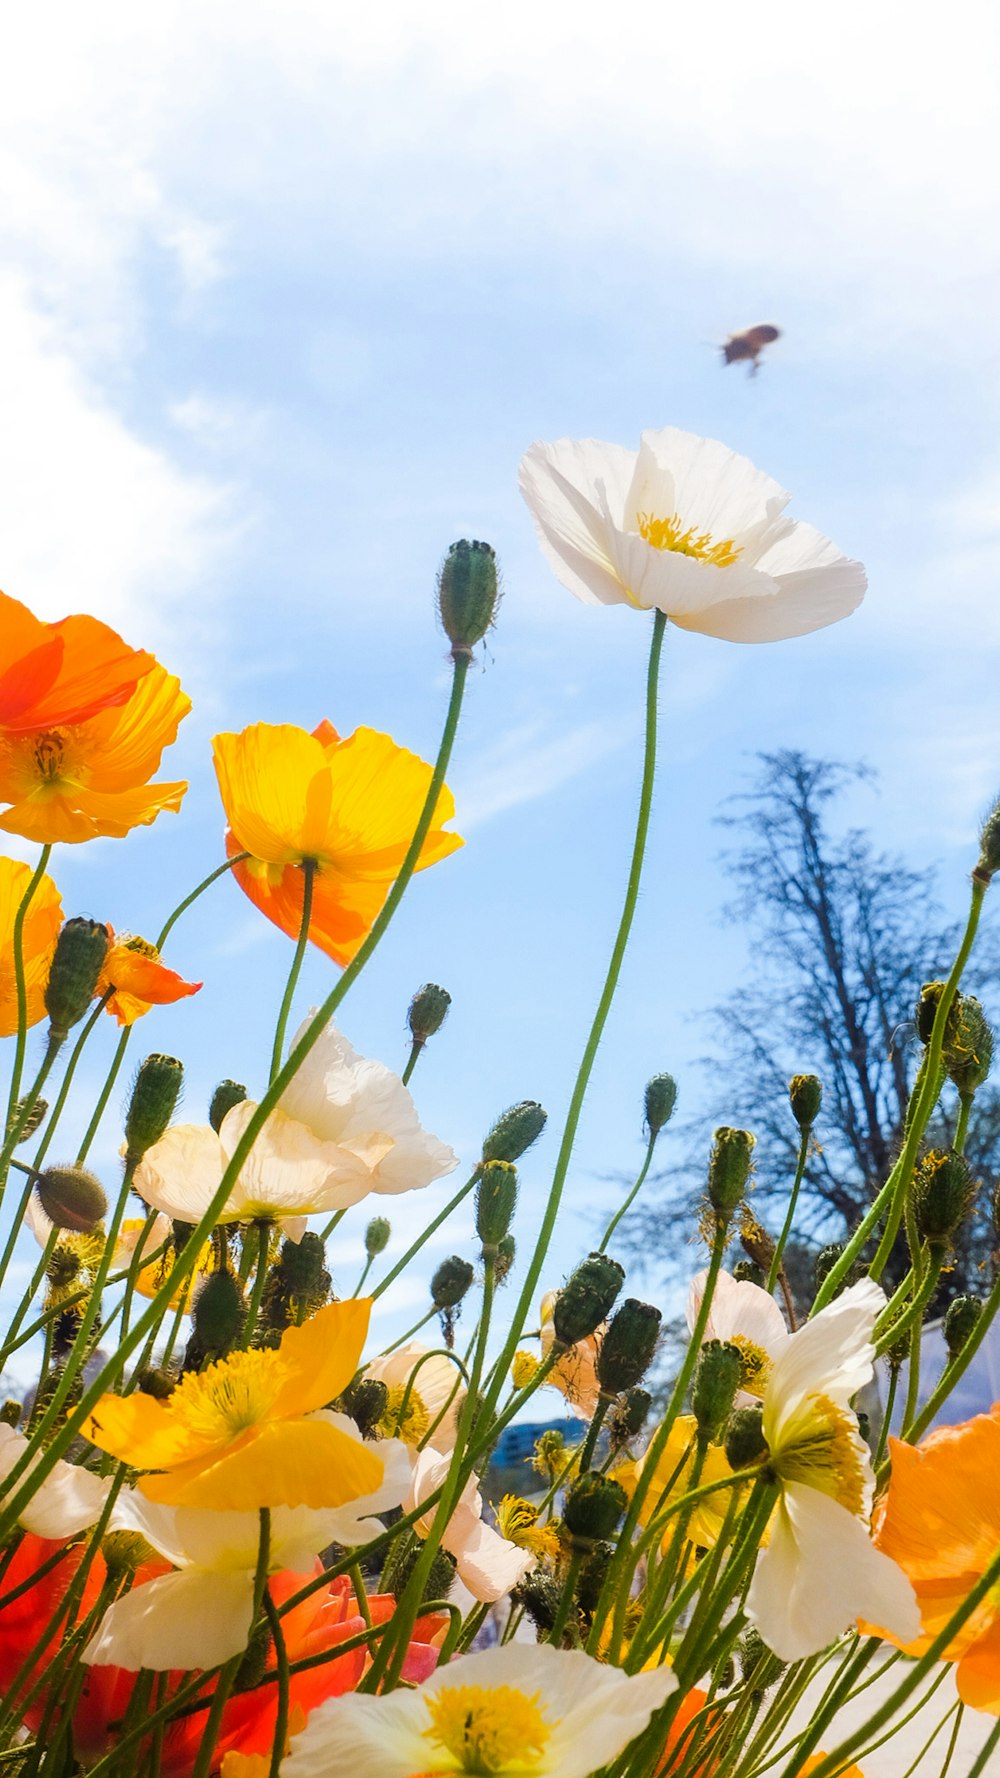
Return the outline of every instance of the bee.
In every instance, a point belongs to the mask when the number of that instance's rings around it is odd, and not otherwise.
[[[765,347],[779,338],[781,330],[772,324],[759,324],[730,335],[721,348],[724,366],[739,361],[749,361],[749,376],[756,375],[761,354]]]

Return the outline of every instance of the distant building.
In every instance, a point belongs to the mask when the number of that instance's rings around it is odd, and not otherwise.
[[[540,1423],[514,1423],[505,1428],[498,1441],[492,1457],[492,1464],[497,1467],[513,1467],[531,1459],[537,1439],[545,1432],[557,1432],[562,1434],[568,1445],[580,1443],[586,1428],[579,1418],[567,1417]]]

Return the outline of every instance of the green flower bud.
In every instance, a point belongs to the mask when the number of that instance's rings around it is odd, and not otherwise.
[[[433,1306],[439,1310],[450,1310],[460,1303],[472,1285],[475,1275],[473,1265],[459,1256],[453,1255],[440,1263],[432,1278],[430,1289]]]
[[[574,1345],[594,1332],[606,1319],[621,1289],[625,1276],[624,1269],[608,1255],[594,1253],[590,1255],[572,1274],[563,1290],[558,1293],[553,1310],[553,1326],[556,1342],[567,1347]]]
[[[23,1410],[23,1403],[13,1398],[7,1398],[0,1407],[0,1423],[16,1428],[19,1423]]]
[[[735,1410],[730,1419],[724,1443],[725,1455],[732,1469],[739,1470],[758,1464],[768,1456],[768,1449],[762,1430],[762,1410],[758,1407],[743,1407]]]
[[[527,1574],[511,1591],[512,1602],[523,1609],[541,1636],[550,1632],[556,1624],[562,1589],[552,1576],[540,1569],[535,1569]]]
[[[964,1156],[952,1151],[945,1152],[932,1150],[923,1159],[914,1177],[911,1188],[913,1208],[918,1231],[924,1239],[934,1242],[949,1240],[967,1216],[975,1196],[977,1187]]]
[[[755,1137],[746,1130],[723,1127],[715,1132],[714,1144],[709,1163],[707,1191],[710,1203],[718,1216],[726,1221],[732,1217],[744,1194],[750,1174]]]
[[[367,1226],[365,1234],[365,1250],[369,1259],[373,1259],[383,1252],[387,1246],[391,1235],[391,1224],[385,1217],[373,1217]]]
[[[741,1674],[745,1684],[751,1684],[756,1677],[759,1686],[766,1670],[768,1674],[768,1684],[777,1678],[784,1667],[767,1647],[757,1630],[751,1627],[744,1632],[738,1647]]]
[[[49,1167],[36,1178],[35,1188],[42,1208],[51,1222],[58,1227],[80,1233],[93,1233],[107,1212],[108,1200],[99,1180],[83,1166]]]
[[[213,1093],[209,1110],[209,1123],[217,1134],[225,1117],[230,1110],[247,1099],[247,1087],[226,1078],[218,1084]]]
[[[969,1295],[955,1297],[949,1306],[944,1319],[943,1332],[949,1358],[955,1358],[964,1349],[980,1321],[984,1306],[981,1300]]]
[[[454,1581],[457,1559],[446,1550],[438,1549],[425,1582],[421,1597],[422,1605],[434,1600],[447,1598]],[[386,1584],[387,1590],[398,1600],[401,1596],[422,1553],[422,1543],[414,1537],[388,1566]]]
[[[451,1004],[451,996],[445,989],[435,984],[429,983],[422,986],[413,997],[408,1012],[408,1025],[415,1044],[422,1045],[443,1026]]]
[[[505,1283],[514,1263],[516,1248],[514,1236],[508,1233],[500,1241],[497,1246],[495,1262],[495,1282],[498,1286]]]
[[[665,1072],[652,1077],[646,1086],[644,1103],[646,1127],[651,1136],[656,1136],[669,1121],[675,1108],[677,1093],[676,1083],[671,1075]]]
[[[220,1270],[212,1273],[199,1288],[192,1307],[192,1321],[198,1345],[205,1354],[222,1356],[228,1353],[238,1338],[243,1323],[245,1307],[242,1289],[238,1279],[228,1270]]]
[[[136,1165],[148,1149],[161,1139],[168,1126],[177,1104],[183,1080],[183,1065],[179,1060],[165,1055],[154,1054],[147,1057],[140,1067],[133,1087],[125,1125],[126,1149],[126,1165]]]
[[[841,1258],[845,1250],[844,1243],[830,1243],[819,1251],[814,1263],[815,1290],[817,1294],[822,1287],[829,1273]],[[858,1257],[849,1268],[834,1296],[839,1296],[843,1290],[861,1279],[865,1274],[865,1261]]]
[[[1000,867],[1000,799],[998,799],[982,824],[980,836],[980,856],[973,875],[988,883]]]
[[[612,1537],[627,1507],[627,1498],[624,1488],[617,1482],[590,1469],[575,1480],[567,1491],[563,1514],[563,1524],[571,1543],[589,1545]]]
[[[311,1310],[326,1303],[330,1287],[330,1276],[325,1267],[325,1246],[319,1234],[308,1230],[297,1243],[287,1238],[283,1243],[279,1263],[287,1280],[289,1291],[306,1302]]]
[[[476,1229],[486,1255],[491,1255],[501,1239],[506,1235],[516,1206],[518,1191],[518,1177],[516,1167],[507,1161],[491,1160],[484,1164],[479,1174],[476,1191]]]
[[[136,1385],[139,1391],[161,1401],[169,1399],[177,1385],[177,1378],[171,1373],[161,1367],[147,1365],[137,1374]]]
[[[439,572],[438,583],[438,607],[442,625],[452,645],[452,657],[471,656],[472,650],[493,625],[500,595],[495,554],[490,545],[476,540],[462,540],[451,545]]]
[[[547,1114],[536,1101],[523,1101],[511,1107],[497,1119],[484,1141],[482,1151],[483,1164],[493,1161],[515,1162],[540,1136],[547,1120]]]
[[[109,1532],[101,1539],[100,1550],[105,1562],[109,1579],[121,1579],[134,1576],[141,1565],[161,1560],[158,1552],[137,1532],[122,1530]]]
[[[763,1268],[754,1261],[748,1258],[743,1258],[735,1262],[732,1269],[732,1275],[737,1282],[750,1282],[760,1287],[764,1286],[766,1274]]]
[[[612,1414],[609,1429],[612,1446],[619,1448],[627,1444],[640,1433],[647,1420],[652,1404],[652,1396],[645,1388],[634,1387],[627,1390],[620,1398]]]
[[[989,1076],[993,1056],[994,1036],[980,1002],[972,995],[962,995],[960,999],[957,1027],[952,1043],[947,1046],[943,1059],[950,1078],[964,1099],[971,1099]]]
[[[28,1114],[17,1140],[18,1145],[22,1144],[38,1131],[48,1112],[48,1102],[42,1098],[36,1098]],[[17,1126],[25,1110],[26,1099],[19,1099],[14,1106],[7,1127],[7,1134]]]
[[[736,1345],[715,1339],[704,1342],[698,1357],[692,1392],[692,1410],[701,1433],[710,1440],[715,1440],[729,1417],[737,1389],[740,1385],[743,1367],[743,1355]]]
[[[817,1076],[810,1074],[795,1075],[789,1083],[789,1096],[792,1112],[799,1129],[803,1132],[812,1128],[820,1111],[822,1096],[822,1085]]]
[[[915,1013],[915,1021],[920,1041],[926,1046],[930,1043],[939,1005],[945,992],[946,984],[940,980],[923,984]],[[958,1035],[961,1016],[961,996],[956,993],[953,997],[945,1023],[942,1054],[951,1049]]]
[[[90,1006],[109,945],[109,933],[106,925],[86,918],[75,917],[65,921],[59,933],[45,993],[45,1005],[54,1038],[61,1041],[67,1036],[69,1029],[81,1019]]]
[[[596,1363],[597,1378],[602,1390],[611,1395],[616,1396],[638,1384],[646,1374],[655,1353],[662,1318],[660,1310],[651,1305],[631,1298],[624,1301],[613,1316],[604,1335]]]
[[[354,1420],[363,1438],[370,1439],[385,1413],[388,1401],[388,1389],[386,1384],[379,1379],[362,1376],[354,1380],[342,1394],[341,1401],[344,1412]]]
[[[615,1548],[611,1541],[602,1541],[595,1544],[581,1566],[576,1585],[576,1602],[580,1610],[589,1620],[597,1608],[601,1592]]]

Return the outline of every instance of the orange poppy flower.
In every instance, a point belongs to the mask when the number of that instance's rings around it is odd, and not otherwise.
[[[300,867],[308,860],[315,864],[309,938],[341,966],[352,959],[373,925],[406,854],[432,775],[431,766],[383,734],[362,727],[344,741],[326,720],[310,733],[290,725],[255,724],[238,734],[219,734],[214,741],[215,767],[230,829],[225,843],[230,857],[244,851],[252,855],[232,869],[244,893],[283,931],[296,939],[301,928],[305,877]],[[425,868],[463,845],[460,836],[443,832],[443,824],[454,816],[453,796],[444,786],[416,868]]]
[[[0,734],[0,801],[12,805],[0,818],[0,827],[41,843],[79,843],[98,836],[122,837],[136,826],[150,824],[163,809],[178,810],[187,785],[182,782],[150,784],[165,747],[175,739],[179,724],[192,705],[176,679],[155,662],[118,703],[72,722]]]
[[[155,661],[150,654],[130,648],[110,627],[87,615],[71,616],[51,625],[36,618],[24,605],[0,592],[0,730],[14,733],[80,723],[102,710],[123,704]]]
[[[43,875],[36,888],[24,920],[22,945],[27,999],[27,1026],[33,1026],[45,1016],[45,989],[62,917],[61,896],[48,875]],[[29,865],[0,856],[0,1037],[12,1036],[19,1026],[13,951],[13,936],[16,914],[33,873]]]
[[[187,982],[176,972],[163,965],[156,947],[140,937],[116,934],[108,924],[109,946],[95,989],[95,998],[101,998],[111,990],[106,1010],[115,1016],[121,1026],[130,1026],[154,1005],[169,1004],[198,992],[203,984]]]
[[[914,1587],[921,1610],[921,1634],[906,1645],[880,1628],[877,1632],[915,1656],[924,1653],[995,1557],[1000,1543],[1000,1407],[997,1403],[989,1413],[934,1432],[915,1447],[890,1438],[892,1467],[890,1485],[876,1512],[873,1526],[876,1544],[902,1567]],[[964,1704],[1000,1716],[1000,1599],[989,1594],[948,1645],[942,1658],[956,1663],[956,1688]]]

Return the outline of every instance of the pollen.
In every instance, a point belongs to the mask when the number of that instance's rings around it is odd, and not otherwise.
[[[171,1397],[170,1406],[172,1415],[201,1440],[210,1445],[227,1443],[244,1431],[266,1421],[288,1375],[288,1368],[277,1351],[249,1351],[235,1353],[210,1365],[200,1373],[189,1373],[184,1376]]]
[[[538,1704],[538,1693],[529,1696],[514,1687],[447,1686],[425,1698],[432,1723],[424,1732],[426,1739],[458,1762],[458,1771],[479,1778],[491,1778],[510,1772],[529,1774],[541,1770],[540,1763],[552,1731]],[[435,1778],[434,1767],[420,1778]],[[454,1769],[450,1766],[437,1769],[447,1772]]]
[[[386,1405],[378,1425],[383,1436],[399,1438],[409,1445],[418,1445],[429,1429],[430,1417],[422,1399],[415,1389],[400,1385],[387,1387]]]
[[[763,1394],[771,1366],[771,1360],[765,1350],[745,1335],[734,1334],[728,1336],[730,1343],[736,1346],[740,1353],[742,1361],[741,1388],[748,1393],[760,1398]]]
[[[551,1522],[539,1523],[539,1509],[523,1498],[507,1493],[495,1509],[497,1528],[501,1536],[519,1547],[530,1551],[540,1557],[556,1558],[560,1550],[558,1530]]]
[[[861,1444],[853,1415],[838,1407],[826,1396],[816,1395],[807,1399],[786,1434],[780,1452],[771,1454],[772,1466],[786,1483],[797,1482],[823,1492],[857,1517],[864,1513],[865,1480]]]
[[[699,561],[719,567],[731,566],[742,553],[731,538],[715,542],[710,533],[697,531],[694,526],[683,529],[681,519],[675,514],[664,519],[650,514],[640,513],[637,518],[640,534],[653,548],[682,554]]]

